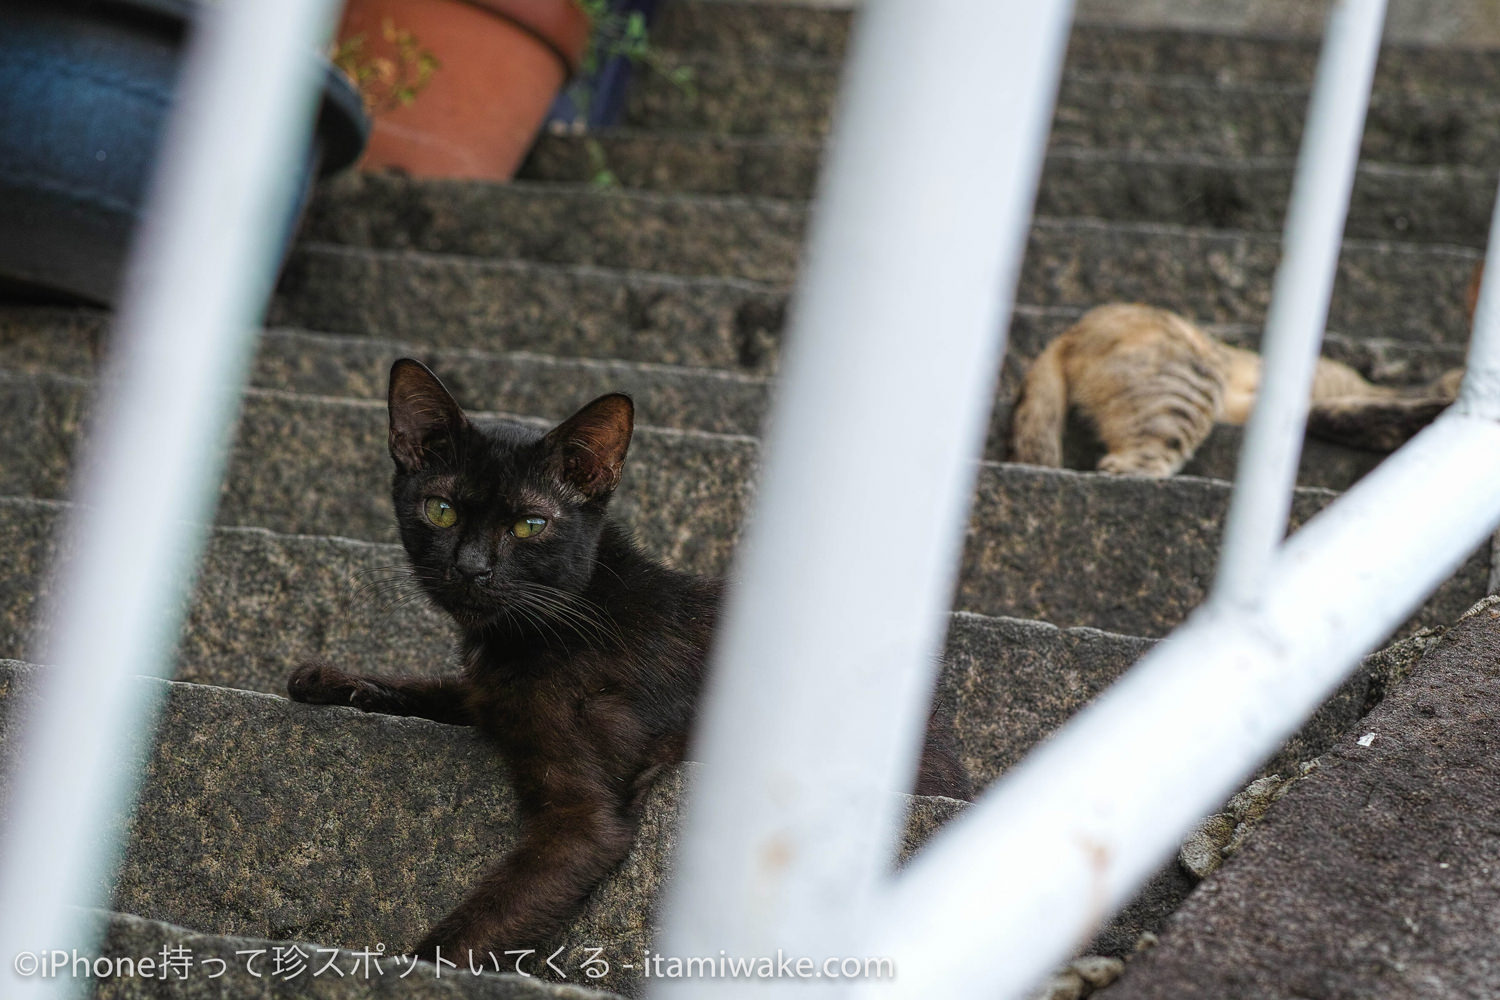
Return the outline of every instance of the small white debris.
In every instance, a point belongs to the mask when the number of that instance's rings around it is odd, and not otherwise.
[[[1359,746],[1367,748],[1371,746],[1376,738],[1376,734],[1372,732],[1365,734],[1358,739],[1357,742]]]
[[[1065,971],[1052,977],[1039,993],[1035,994],[1032,1000],[1082,1000],[1089,991],[1089,987],[1080,976],[1070,971]]]
[[[1119,958],[1091,955],[1078,958],[1069,963],[1067,970],[1076,974],[1081,978],[1094,990],[1102,989],[1112,983],[1122,975],[1125,965]]]
[[[1440,869],[1447,869],[1450,867],[1449,863],[1440,863],[1439,866]]]

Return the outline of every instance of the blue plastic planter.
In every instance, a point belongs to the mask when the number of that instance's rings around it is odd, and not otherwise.
[[[168,114],[186,30],[197,4],[187,0],[5,0],[0,3],[0,284],[37,293],[70,296],[105,304],[113,302],[131,234],[140,215],[152,164]],[[362,151],[368,126],[357,94],[341,74],[329,67],[317,132],[304,172],[303,199],[314,177],[349,166]],[[289,239],[301,204],[287,207],[287,234]]]
[[[548,126],[570,132],[581,127],[594,131],[619,125],[624,116],[625,104],[635,67],[628,58],[615,54],[605,60],[592,75],[565,88],[553,104],[547,119]],[[611,8],[621,14],[641,13],[649,24],[654,18],[658,0],[612,0]],[[579,86],[589,93],[587,116],[582,113],[574,94]]]

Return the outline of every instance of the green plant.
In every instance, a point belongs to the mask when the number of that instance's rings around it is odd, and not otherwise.
[[[363,33],[339,40],[328,58],[356,85],[368,113],[373,116],[411,104],[442,65],[432,52],[422,47],[419,40],[409,30],[399,29],[389,17],[382,23],[382,38],[389,55],[372,51]]]
[[[607,155],[602,145],[596,138],[586,138],[584,144],[590,163],[592,174],[591,183],[598,188],[611,188],[619,186],[620,182],[617,176],[609,166],[607,160]]]
[[[587,121],[593,97],[592,84],[596,75],[608,60],[618,56],[640,65],[667,80],[691,99],[697,95],[692,67],[678,64],[651,45],[644,15],[639,12],[623,13],[615,9],[610,0],[574,0],[591,18],[593,29],[588,47],[584,54],[578,79],[571,87],[569,93],[582,121]],[[618,186],[618,178],[608,166],[603,146],[595,140],[587,140],[586,148],[593,172],[593,183],[600,187]]]
[[[593,34],[582,63],[582,76],[592,76],[610,57],[621,56],[635,63],[643,64],[679,87],[692,91],[693,75],[691,67],[675,65],[651,45],[644,15],[639,12],[621,13],[614,8],[609,0],[575,0],[589,16],[593,25]]]

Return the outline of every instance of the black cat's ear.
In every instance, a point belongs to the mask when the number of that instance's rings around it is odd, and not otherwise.
[[[410,472],[421,468],[432,451],[451,445],[467,421],[460,407],[436,376],[420,362],[407,358],[396,361],[391,370],[388,396],[390,421],[389,444],[391,455],[401,469]]]
[[[629,396],[615,392],[594,400],[549,433],[544,443],[550,453],[553,471],[564,483],[577,489],[590,498],[605,496],[619,484],[633,428],[633,404]]]

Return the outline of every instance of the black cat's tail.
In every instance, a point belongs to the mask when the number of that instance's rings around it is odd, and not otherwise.
[[[1046,467],[1060,467],[1062,463],[1062,440],[1068,406],[1068,391],[1064,362],[1064,338],[1058,338],[1045,348],[1028,371],[1012,415],[1010,437],[1010,461]]]

